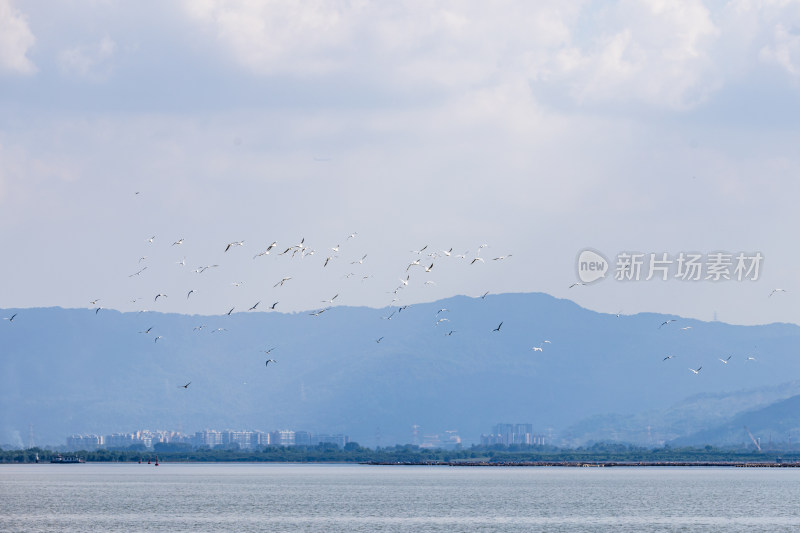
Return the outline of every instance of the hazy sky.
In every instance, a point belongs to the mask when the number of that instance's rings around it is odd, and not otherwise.
[[[0,307],[89,307],[92,299],[107,308],[212,314],[279,302],[278,311],[312,310],[339,293],[335,304],[381,306],[427,301],[457,294],[542,291],[606,313],[652,311],[739,323],[800,322],[797,229],[800,191],[800,1],[481,2],[477,1],[219,1],[153,2],[0,0],[0,242],[2,246]],[[638,281],[614,281],[615,255],[627,251],[667,253],[673,260],[682,252],[762,253],[758,281]],[[577,253],[591,246],[613,262],[607,280],[575,288]],[[316,254],[300,259],[276,254],[303,239]],[[451,257],[433,258],[410,253],[426,245],[426,252],[453,249]],[[428,273],[407,264],[418,257],[435,267]],[[275,240],[278,244],[269,255],[253,258]],[[245,245],[223,252],[227,243],[243,240]],[[409,286],[391,294],[410,273]],[[293,278],[282,287],[272,286],[287,275]],[[197,274],[198,266],[220,265]]]

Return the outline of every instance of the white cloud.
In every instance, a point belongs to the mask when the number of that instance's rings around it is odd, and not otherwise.
[[[34,44],[36,40],[28,25],[27,18],[18,10],[12,6],[10,0],[0,0],[0,72],[5,71],[25,75],[35,73],[38,69],[27,56],[28,51]]]
[[[538,2],[534,3],[433,2],[379,3],[318,1],[310,4],[278,1],[261,3],[210,0],[185,4],[187,12],[206,26],[239,63],[260,74],[289,73],[310,74],[339,70],[368,73],[389,83],[464,91],[465,86],[513,83],[526,78],[567,88],[574,101],[582,103],[637,101],[670,108],[687,108],[703,101],[720,83],[708,50],[721,31],[713,24],[709,10],[698,0],[681,2],[621,0],[612,4]]]
[[[112,59],[116,50],[116,43],[106,35],[98,42],[93,44],[76,46],[59,52],[58,61],[59,66],[64,73],[94,81],[102,81],[108,78],[113,68]]]
[[[782,24],[777,24],[774,29],[774,39],[772,44],[764,46],[760,52],[760,58],[764,61],[770,63],[775,63],[778,65],[795,79],[800,78],[800,28],[789,30]]]

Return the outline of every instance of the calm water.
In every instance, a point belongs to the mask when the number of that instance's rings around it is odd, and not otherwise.
[[[684,468],[596,468],[380,467],[355,465],[163,464],[159,466],[130,464],[30,465],[0,465],[0,532],[55,532],[88,531],[120,532],[161,531],[253,532],[258,531],[539,531],[556,532],[617,531],[705,531],[712,532],[800,531],[800,469]]]

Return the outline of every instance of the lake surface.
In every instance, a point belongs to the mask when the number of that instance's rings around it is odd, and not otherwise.
[[[706,531],[711,532],[800,531],[800,469],[710,468],[649,468],[465,467],[254,464],[95,464],[69,465],[0,465],[0,531],[17,532],[164,532],[349,531],[527,531],[572,532]]]

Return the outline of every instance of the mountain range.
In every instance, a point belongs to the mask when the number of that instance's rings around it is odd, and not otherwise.
[[[498,423],[530,423],[553,444],[577,446],[591,441],[612,440],[644,444],[750,441],[743,428],[784,441],[800,426],[789,414],[799,392],[800,358],[795,354],[800,328],[792,324],[740,326],[651,313],[620,315],[598,313],[542,293],[511,293],[473,297],[461,296],[399,308],[334,307],[300,313],[257,311],[208,316],[88,309],[37,308],[1,310],[4,317],[17,316],[0,324],[0,446],[27,444],[32,427],[37,444],[63,444],[69,434],[130,432],[139,429],[174,429],[190,433],[204,429],[306,430],[319,433],[343,433],[365,446],[412,443],[412,425],[420,426],[419,437],[456,430],[466,444],[476,443]]]

